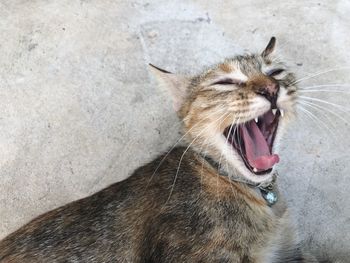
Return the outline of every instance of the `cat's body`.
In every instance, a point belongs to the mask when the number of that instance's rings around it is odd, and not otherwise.
[[[216,170],[207,163],[202,166],[202,157],[191,151],[187,152],[181,164],[171,196],[169,196],[180,159],[186,148],[177,148],[170,153],[158,170],[156,178],[151,178],[161,159],[160,158],[139,169],[127,180],[117,183],[89,197],[72,203],[43,215],[8,237],[0,243],[0,262],[7,262],[302,262],[302,257],[297,250],[288,223],[285,208],[281,201],[274,207],[269,207],[259,192],[243,183],[232,183],[224,176],[218,174]]]
[[[316,262],[313,258],[303,255],[294,238],[294,234],[288,222],[288,213],[280,195],[276,203],[267,203],[258,186],[265,184],[270,185],[273,178],[273,167],[279,160],[274,144],[285,124],[293,115],[296,96],[295,77],[282,64],[271,57],[275,42],[273,37],[261,55],[239,56],[218,65],[194,78],[176,76],[164,70],[155,69],[172,94],[175,108],[184,125],[187,148],[179,147],[171,149],[169,153],[136,170],[132,176],[91,196],[44,214],[18,230],[0,242],[0,262],[16,263],[21,262],[158,262],[254,262],[258,263],[289,262]]]

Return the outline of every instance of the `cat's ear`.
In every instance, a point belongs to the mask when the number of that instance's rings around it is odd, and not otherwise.
[[[187,88],[189,84],[190,80],[186,77],[181,75],[175,74],[155,66],[151,64],[149,64],[151,70],[154,75],[162,87],[166,88],[167,90],[170,94],[172,96],[173,104],[175,111],[179,111],[187,95]]]
[[[268,44],[265,49],[262,53],[262,55],[261,53],[262,57],[266,57],[272,53],[274,51],[276,43],[276,39],[275,37],[271,37],[271,38]]]

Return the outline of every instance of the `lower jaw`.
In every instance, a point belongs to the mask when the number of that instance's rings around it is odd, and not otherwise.
[[[247,182],[249,184],[256,185],[254,184],[259,184],[264,182],[269,181],[272,175],[273,168],[263,171],[256,173],[255,173],[245,165],[242,159],[233,158],[233,157],[230,153],[230,156],[224,157],[219,154],[217,155],[213,155],[214,160],[220,160],[222,157],[222,161],[225,160],[223,163],[225,162],[229,166],[223,165],[222,167],[228,177],[234,182],[236,178],[239,181]],[[238,156],[237,156],[235,157],[242,158]]]
[[[255,175],[260,176],[270,174],[271,173],[273,169],[271,167],[270,169],[258,172],[250,171]]]
[[[246,160],[244,160],[241,156],[242,161],[247,169],[253,174],[257,176],[261,176],[266,175],[272,172],[273,168],[272,168],[265,170],[255,172],[253,167],[252,167],[248,164]]]
[[[271,178],[272,174],[273,168],[269,169],[265,171],[259,172],[257,173],[253,172],[244,165],[244,171],[241,171],[240,174],[242,178],[251,182],[252,183],[260,183],[264,182],[270,178]]]
[[[263,171],[255,172],[254,173],[253,168],[248,167],[247,165],[239,154],[237,153],[236,157],[240,158],[240,164],[234,161],[229,162],[234,170],[236,171],[232,173],[233,178],[242,178],[243,180],[247,180],[254,184],[255,183],[262,183],[271,178],[274,167],[271,168]]]

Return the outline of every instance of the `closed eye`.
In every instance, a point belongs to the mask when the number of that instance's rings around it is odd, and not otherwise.
[[[276,68],[278,69],[273,69],[268,72],[267,75],[273,77],[278,75],[282,73],[283,71],[284,73],[284,69],[282,69]]]
[[[237,85],[241,85],[244,83],[240,80],[228,78],[224,79],[222,79],[215,82],[210,85],[230,85],[234,84]]]

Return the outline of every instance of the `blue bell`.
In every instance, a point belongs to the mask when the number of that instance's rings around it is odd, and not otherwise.
[[[277,201],[278,200],[277,195],[275,192],[267,190],[261,189],[261,192],[264,199],[265,199],[269,206],[270,206],[274,205]]]

